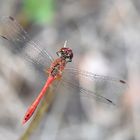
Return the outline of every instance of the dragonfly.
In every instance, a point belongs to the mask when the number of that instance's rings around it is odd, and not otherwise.
[[[77,68],[67,67],[68,63],[71,63],[73,59],[74,54],[72,49],[66,46],[66,42],[65,42],[63,47],[59,49],[56,53],[58,57],[58,58],[54,59],[48,52],[47,48],[41,48],[36,42],[32,41],[27,33],[19,23],[12,17],[3,17],[0,21],[0,26],[2,26],[4,31],[1,32],[0,35],[1,38],[8,41],[14,45],[12,46],[19,46],[15,49],[12,49],[18,52],[20,52],[21,51],[20,44],[22,44],[22,49],[25,49],[22,53],[22,57],[23,57],[30,62],[40,67],[38,68],[44,72],[47,72],[48,76],[46,82],[40,92],[36,98],[27,110],[23,119],[22,124],[24,124],[31,118],[44,95],[49,87],[56,81],[60,80],[64,83],[70,87],[74,88],[78,88],[81,95],[84,95],[98,101],[113,105],[115,105],[115,102],[109,98],[104,95],[100,94],[101,93],[97,91],[102,88],[101,87],[96,89],[97,90],[93,91],[80,85],[73,82],[71,77],[77,77],[84,78],[84,80],[88,80],[94,83],[96,83],[96,81],[100,81],[100,83],[107,83],[107,85],[112,86],[112,82],[114,85],[118,85],[118,87],[116,90],[112,90],[111,93],[118,96],[116,92],[119,92],[118,88],[122,88],[126,87],[127,83],[125,80],[120,80],[120,79],[107,76],[99,75],[89,72],[81,70]]]

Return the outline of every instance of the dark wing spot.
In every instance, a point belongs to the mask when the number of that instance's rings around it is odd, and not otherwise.
[[[10,16],[9,15],[9,19],[13,21],[14,21],[14,18]]]
[[[122,80],[119,81],[124,84],[126,83],[126,82]]]
[[[115,105],[112,101],[106,98],[107,101],[114,105]]]
[[[5,36],[1,36],[2,38],[8,40]]]

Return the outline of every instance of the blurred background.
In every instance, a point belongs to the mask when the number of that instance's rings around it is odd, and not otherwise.
[[[2,30],[8,26],[10,31],[5,34],[9,35],[11,40],[24,32],[18,32],[18,27],[14,26],[10,26],[3,21],[3,16],[11,16],[15,18],[28,33],[31,39],[19,40],[16,45],[1,38],[0,41],[0,112],[0,139],[5,140],[64,140],[140,140],[140,98],[139,93],[140,89],[139,85],[140,63],[140,41],[139,37],[140,31],[140,22],[139,18],[140,12],[140,2],[136,0],[80,0],[9,0],[0,0],[0,32],[3,34]],[[40,50],[47,49],[50,54],[56,58],[56,51],[62,47],[66,39],[68,42],[66,46],[72,48],[74,55],[73,63],[67,65],[97,74],[126,80],[129,86],[125,86],[118,85],[112,86],[112,84],[102,91],[104,96],[106,90],[110,89],[109,96],[112,100],[117,98],[114,92],[118,93],[121,87],[121,97],[117,106],[97,103],[89,98],[80,97],[78,88],[73,89],[57,83],[49,91],[32,118],[26,125],[22,126],[22,120],[28,107],[39,93],[47,77],[40,69],[36,63],[29,64],[25,59],[24,51],[31,53],[32,58],[34,53],[29,44],[32,39],[39,44]],[[82,86],[91,88],[93,85],[86,80],[81,79],[77,77],[72,80]],[[44,58],[45,62],[40,61],[44,63],[48,61],[46,56]],[[18,52],[14,51],[20,46]],[[67,78],[72,77],[66,74]],[[30,49],[26,50],[26,46]]]

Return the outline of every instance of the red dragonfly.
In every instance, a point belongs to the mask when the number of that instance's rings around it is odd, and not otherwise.
[[[22,123],[24,124],[30,119],[37,107],[40,102],[40,101],[48,88],[53,82],[59,79],[60,79],[70,87],[78,88],[81,94],[92,98],[98,101],[104,102],[110,104],[115,105],[115,102],[108,97],[101,95],[99,91],[98,93],[98,88],[94,91],[89,90],[79,86],[80,85],[72,82],[74,81],[71,81],[71,77],[75,77],[86,78],[83,80],[88,80],[92,82],[97,83],[97,81],[101,81],[99,82],[107,85],[106,86],[110,85],[109,89],[111,88],[113,83],[117,88],[116,89],[112,88],[113,90],[107,92],[110,92],[116,96],[120,95],[116,92],[122,92],[118,90],[121,88],[124,89],[125,85],[126,87],[126,82],[123,80],[119,80],[119,79],[106,76],[103,76],[84,71],[78,69],[72,68],[66,68],[66,65],[70,62],[72,62],[73,57],[73,53],[72,49],[66,47],[66,41],[63,47],[57,52],[58,58],[54,60],[45,48],[41,49],[39,45],[31,40],[26,32],[20,25],[13,17],[5,17],[3,18],[2,18],[0,23],[3,27],[4,30],[1,35],[2,38],[9,41],[13,43],[13,47],[18,46],[18,48],[12,50],[20,51],[19,43],[20,45],[21,43],[24,50],[22,54],[23,57],[34,64],[39,65],[40,69],[44,71],[44,68],[46,72],[46,67],[49,66],[49,67],[48,71],[47,69],[48,77],[44,86],[38,96],[31,105],[28,109],[25,115]],[[27,44],[27,48],[25,44]]]

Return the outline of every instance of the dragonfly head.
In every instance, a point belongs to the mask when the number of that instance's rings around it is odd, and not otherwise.
[[[61,56],[61,58],[66,60],[66,62],[72,62],[73,54],[72,49],[63,47],[64,48],[62,48],[57,52],[56,53],[60,58]]]

